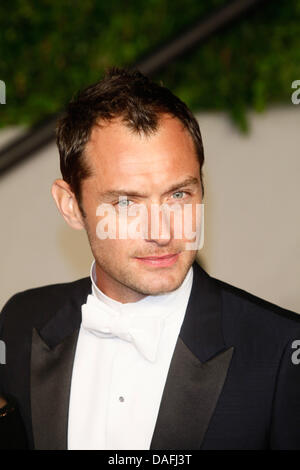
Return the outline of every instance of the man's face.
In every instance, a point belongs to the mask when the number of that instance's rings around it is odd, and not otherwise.
[[[157,132],[147,136],[133,132],[119,119],[94,128],[86,148],[85,156],[93,170],[93,176],[82,181],[82,206],[86,215],[84,223],[95,260],[98,287],[108,296],[123,303],[137,301],[147,295],[154,295],[172,291],[180,286],[196,256],[196,250],[186,249],[186,242],[192,241],[187,238],[174,236],[174,220],[171,215],[170,231],[166,231],[166,220],[163,214],[159,216],[159,231],[153,236],[151,213],[153,205],[162,205],[182,207],[186,204],[190,204],[192,208],[191,222],[194,231],[196,227],[195,212],[196,204],[201,204],[200,168],[191,136],[183,127],[180,121],[165,114],[161,119]],[[117,236],[123,219],[121,207],[125,205],[120,202],[120,197],[128,199],[124,204],[129,208],[135,205],[142,205],[147,215],[148,232],[134,238],[118,239],[100,239],[97,234],[97,225],[104,217],[95,214],[100,204],[111,204],[116,214],[117,226]],[[129,223],[134,222],[135,216],[127,218]],[[153,258],[168,256],[175,256],[158,260]]]

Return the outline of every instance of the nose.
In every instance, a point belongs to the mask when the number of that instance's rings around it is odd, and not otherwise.
[[[167,246],[173,237],[173,233],[170,218],[170,214],[163,205],[156,204],[152,204],[148,210],[148,232],[146,240],[150,242],[154,242],[160,246]]]

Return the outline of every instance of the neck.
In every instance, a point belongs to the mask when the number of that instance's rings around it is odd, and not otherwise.
[[[143,299],[148,296],[137,292],[120,283],[114,279],[108,274],[100,268],[95,261],[96,283],[97,287],[108,297],[123,304],[128,303],[133,303]]]

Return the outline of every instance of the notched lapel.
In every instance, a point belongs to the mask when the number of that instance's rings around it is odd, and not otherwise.
[[[150,449],[159,450],[190,450],[199,449],[222,390],[233,353],[233,347],[223,351],[211,359],[203,363],[194,355],[179,337],[175,348],[168,375],[152,440]]]
[[[33,329],[31,363],[31,401],[34,445],[35,449],[50,450],[58,450],[67,449],[67,432],[69,400],[73,363],[79,330],[79,327],[61,342],[54,347],[49,347],[40,336],[36,329]]]

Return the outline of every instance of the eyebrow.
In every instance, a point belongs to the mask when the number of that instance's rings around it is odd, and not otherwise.
[[[147,193],[142,193],[123,188],[122,188],[115,190],[111,190],[101,193],[97,194],[99,196],[106,199],[114,197],[118,197],[122,195],[126,196],[135,197],[139,197],[143,198],[147,197]],[[174,184],[167,189],[164,194],[166,194],[184,187],[189,186],[195,186],[199,184],[199,179],[195,177],[189,177],[184,180],[180,182]]]

